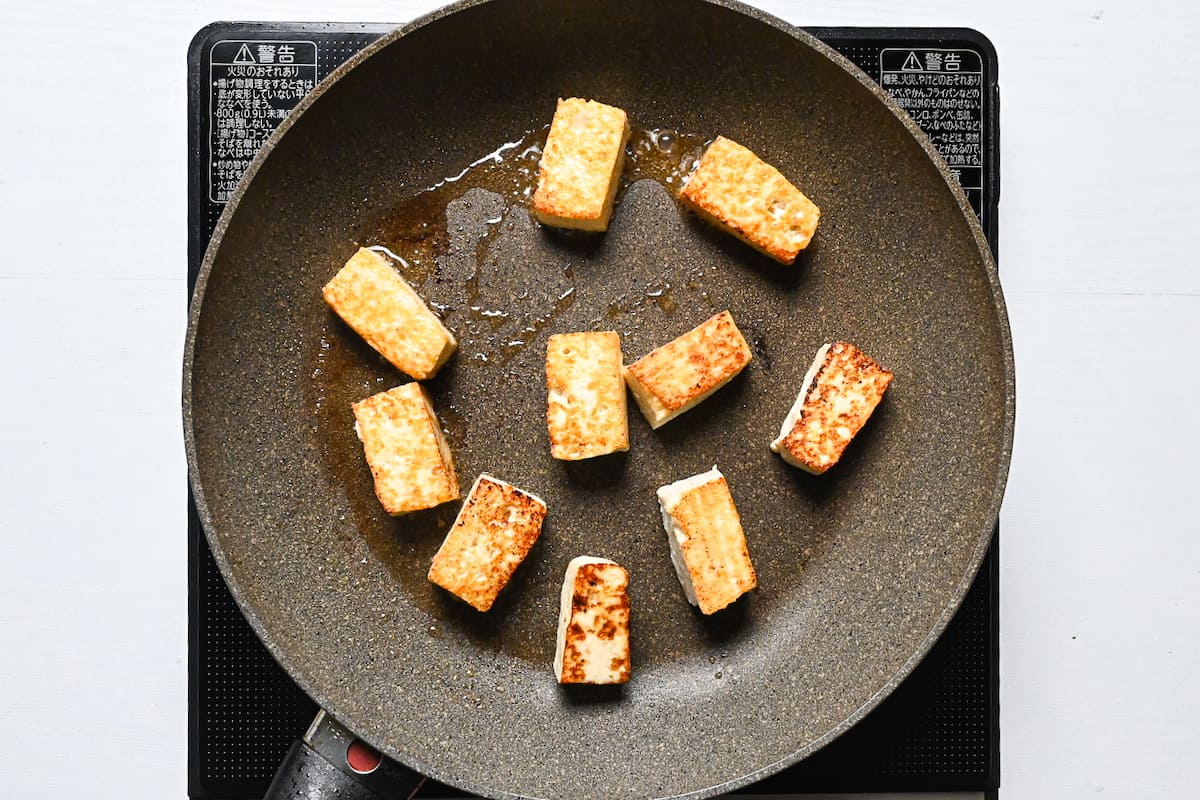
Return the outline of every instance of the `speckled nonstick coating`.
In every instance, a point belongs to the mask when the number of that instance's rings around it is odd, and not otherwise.
[[[735,4],[496,0],[437,12],[383,39],[340,70],[274,136],[219,224],[192,306],[184,375],[184,417],[190,469],[200,514],[217,561],[250,622],[280,662],[324,708],[384,752],[442,781],[483,795],[581,798],[707,796],[760,778],[802,758],[857,722],[918,663],[951,617],[988,547],[1007,471],[1015,413],[1011,343],[996,273],[977,225],[931,146],[861,74],[822,44],[777,20]],[[489,615],[478,614],[424,580],[429,561],[459,504],[394,520],[380,510],[353,429],[349,402],[406,380],[331,316],[319,292],[382,210],[550,119],[556,96],[587,95],[624,107],[635,122],[741,141],[793,178],[824,210],[817,239],[792,268],[775,265],[682,212],[661,185],[645,180],[625,189],[607,235],[582,241],[541,231],[523,207],[477,191],[431,222],[447,228],[439,270],[418,286],[450,304],[445,322],[462,333],[462,350],[429,386],[445,421],[464,488],[484,469],[543,496],[551,508],[542,538]],[[630,403],[631,452],[575,465],[551,460],[544,425],[543,349],[550,333],[600,327],[620,330],[630,360],[728,307],[757,352],[746,372],[696,409],[654,433]],[[761,588],[718,616],[705,619],[687,605],[670,565],[654,489],[715,464],[726,474],[744,523]],[[840,337],[854,342],[895,372],[895,385],[839,466],[819,479],[793,470],[767,449],[819,344]],[[634,678],[625,688],[560,688],[551,673],[559,584],[569,558],[583,553],[614,558],[631,571]],[[466,286],[478,305],[511,312],[496,322],[500,340],[536,327],[529,344],[504,354],[467,323]]]

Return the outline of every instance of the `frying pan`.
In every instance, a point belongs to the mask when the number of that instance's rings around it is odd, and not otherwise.
[[[811,36],[733,2],[495,0],[460,3],[397,30],[335,72],[272,136],[221,218],[201,271],[190,315],[184,370],[184,418],[191,479],[209,543],[234,596],[272,654],[324,709],[385,753],[443,782],[492,797],[703,797],[743,785],[804,758],[861,719],[920,661],[952,615],[976,572],[996,520],[1010,453],[1015,406],[1011,343],[994,264],[965,199],[923,135],[865,76]],[[354,432],[350,402],[407,381],[333,317],[319,289],[360,244],[384,244],[405,261],[400,267],[460,335],[460,352],[429,385],[465,486],[485,470],[547,498],[551,511],[539,542],[489,614],[480,615],[427,582],[424,572],[459,504],[395,519],[381,511]],[[607,234],[572,238],[536,226],[519,189],[445,184],[413,223],[411,199],[509,141],[537,142],[559,96],[589,96],[625,108],[636,125],[739,140],[795,180],[824,210],[818,237],[793,267],[780,267],[681,211],[663,181],[626,180]],[[562,330],[618,329],[630,361],[726,307],[731,310],[757,355],[742,375],[696,409],[655,432],[631,409],[631,452],[578,464],[552,461],[544,428],[543,360],[546,338]],[[670,564],[653,489],[716,464],[726,474],[743,521],[761,587],[721,614],[704,618],[686,604]],[[851,339],[896,374],[888,396],[837,467],[820,478],[800,473],[766,450],[820,343]],[[551,673],[559,584],[568,560],[579,553],[613,558],[630,569],[634,676],[625,687],[558,687]]]

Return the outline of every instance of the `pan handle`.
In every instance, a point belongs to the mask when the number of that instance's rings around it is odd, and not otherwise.
[[[380,754],[357,738],[321,709],[304,738],[294,741],[265,795],[264,800],[388,800],[410,797],[424,780]]]
[[[264,800],[350,800],[381,800],[380,796],[363,785],[355,778],[338,769],[300,738],[293,743],[265,795]]]

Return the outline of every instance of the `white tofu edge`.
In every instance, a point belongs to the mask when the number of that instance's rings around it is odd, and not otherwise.
[[[457,477],[451,451],[443,433],[440,420],[433,406],[431,396],[424,386],[420,386],[420,394],[425,408],[432,425],[436,442],[442,462],[451,473],[455,473],[455,483],[457,486]]]
[[[714,464],[712,470],[660,487],[657,491],[663,522],[669,540],[671,560],[688,602],[694,606],[698,605],[694,584],[682,553],[682,545],[688,537],[673,515],[673,510],[686,494],[706,484],[721,479],[723,475]]]
[[[639,408],[653,430],[656,429],[688,411],[722,388],[742,371],[741,369],[731,374],[707,391],[690,399],[684,405],[673,411],[667,411],[655,395],[624,366],[623,374]]]
[[[560,610],[556,640],[556,650],[554,658],[554,672],[556,679],[561,683],[566,631],[570,622],[575,583],[580,567],[589,564],[613,564],[617,563],[607,559],[589,556],[580,556],[571,560],[567,567],[560,595]]]
[[[639,379],[634,376],[627,366],[622,366],[622,374],[627,386],[632,393],[636,404],[648,423],[655,429],[665,422],[664,416],[666,412],[656,398]]]
[[[799,392],[782,425],[778,437],[770,443],[770,450],[780,455],[787,463],[805,470],[811,472],[805,464],[797,459],[783,446],[783,442],[793,429],[801,417],[806,398],[817,375],[826,358],[832,343],[826,343],[818,350],[814,359],[807,372]]]

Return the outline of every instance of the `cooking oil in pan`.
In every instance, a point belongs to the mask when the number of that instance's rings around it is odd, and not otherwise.
[[[465,357],[487,363],[506,363],[536,339],[574,300],[576,288],[568,265],[563,271],[566,282],[553,297],[534,298],[515,290],[499,304],[480,290],[481,271],[497,266],[487,260],[491,242],[520,215],[526,227],[536,227],[531,218],[530,205],[549,125],[507,142],[448,177],[434,183],[370,222],[361,242],[385,254],[443,318],[452,310],[461,317],[455,321]],[[627,187],[640,180],[654,180],[676,197],[701,155],[707,140],[703,137],[662,128],[633,128],[628,144],[617,204]],[[676,307],[667,275],[660,281],[645,287],[643,298],[624,297],[613,305],[612,315],[628,314],[649,302],[670,314]],[[586,249],[598,240],[596,235],[557,231],[551,234],[568,245]],[[444,263],[464,257],[467,249],[473,250],[469,265]],[[473,247],[456,246],[455,239],[472,238]]]

